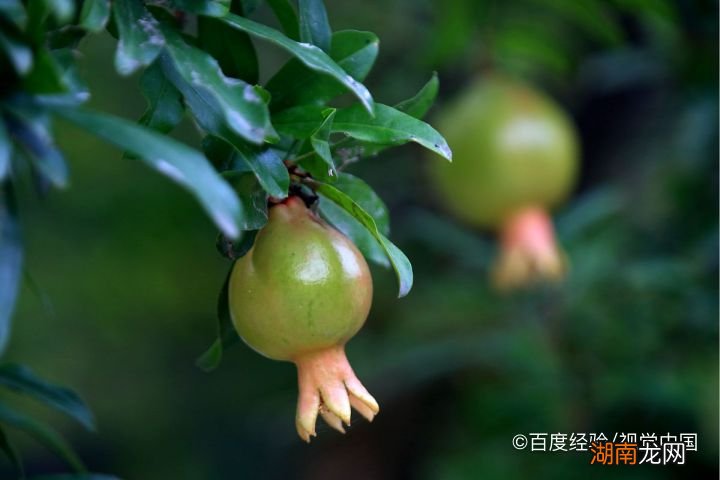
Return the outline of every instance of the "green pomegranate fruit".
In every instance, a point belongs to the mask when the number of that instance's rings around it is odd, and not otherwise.
[[[574,186],[577,177],[579,148],[577,134],[570,119],[550,98],[526,85],[504,77],[489,77],[470,86],[443,114],[437,125],[454,151],[453,164],[433,163],[431,174],[446,205],[456,216],[472,225],[498,230],[501,238],[501,253],[492,273],[496,285],[502,288],[518,286],[541,278],[558,279],[563,277],[565,270],[564,256],[556,244],[551,220],[547,211],[565,200]]]
[[[360,330],[366,319],[372,302],[372,279],[365,259],[349,239],[328,225],[306,206],[302,199],[293,196],[270,209],[268,223],[258,234],[251,250],[235,264],[230,278],[229,291],[230,312],[235,327],[242,339],[255,350],[271,359],[295,362],[298,372],[299,395],[296,419],[297,433],[307,442],[314,434],[318,413],[332,427],[343,432],[342,422],[349,425],[352,407],[370,421],[379,411],[378,404],[356,377],[346,358],[343,345]]]

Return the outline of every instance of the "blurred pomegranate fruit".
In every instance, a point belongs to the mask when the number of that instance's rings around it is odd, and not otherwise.
[[[462,220],[473,225],[498,231],[500,238],[500,254],[493,267],[493,281],[500,289],[516,287],[541,280],[557,280],[563,278],[566,270],[565,256],[556,243],[549,210],[563,202],[574,187],[578,170],[579,142],[574,126],[563,110],[548,97],[525,84],[503,77],[488,77],[470,86],[443,113],[437,124],[454,151],[453,164],[431,163],[431,177],[449,210]]]

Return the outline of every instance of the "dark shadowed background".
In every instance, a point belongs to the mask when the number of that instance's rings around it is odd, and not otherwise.
[[[437,70],[441,81],[440,98],[429,118],[476,77],[497,69],[519,73],[553,95],[572,115],[580,131],[583,152],[581,182],[569,203],[556,212],[556,226],[573,268],[565,284],[501,296],[489,288],[488,267],[495,249],[492,236],[461,224],[445,213],[425,175],[426,155],[418,147],[402,147],[350,167],[381,194],[392,212],[392,239],[410,256],[417,280],[410,296],[397,301],[393,273],[374,268],[376,298],[365,328],[348,346],[348,355],[358,375],[382,405],[373,425],[358,419],[344,437],[319,423],[319,437],[306,446],[294,431],[296,380],[293,364],[268,361],[241,344],[228,351],[219,370],[206,375],[193,362],[215,337],[215,301],[229,264],[215,251],[215,228],[192,198],[173,184],[80,131],[63,124],[56,126],[71,166],[71,188],[40,202],[26,187],[20,191],[29,277],[22,292],[8,359],[26,363],[44,377],[77,389],[97,413],[98,434],[88,434],[60,415],[27,405],[39,418],[47,418],[70,438],[92,470],[115,473],[125,479],[336,478],[352,479],[597,478],[718,478],[718,55],[717,2],[710,1],[664,2],[612,1],[600,9],[606,16],[566,6],[576,2],[435,0],[370,0],[363,2],[327,2],[333,28],[376,31],[381,40],[379,61],[366,83],[377,99],[390,105],[411,95]],[[590,453],[517,451],[510,444],[514,434],[576,432],[698,433],[698,452],[688,452],[686,466],[589,466]],[[134,119],[145,109],[135,78],[120,80],[113,70],[114,41],[97,35],[83,42],[81,67],[94,95],[92,106]],[[63,463],[33,442],[20,444],[31,472],[60,472]],[[287,58],[278,50],[257,42],[265,81]],[[184,124],[175,135],[192,145],[200,142],[192,124]],[[254,16],[273,23],[264,6]],[[0,479],[11,467],[0,462]]]

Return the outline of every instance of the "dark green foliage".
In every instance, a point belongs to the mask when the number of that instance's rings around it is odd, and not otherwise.
[[[138,159],[192,193],[221,230],[217,246],[226,257],[237,258],[251,248],[254,234],[267,220],[267,198],[282,199],[292,190],[313,188],[324,193],[323,215],[355,238],[369,259],[396,267],[403,296],[413,283],[409,261],[385,236],[388,232],[387,209],[366,183],[342,173],[334,158],[334,134],[341,133],[356,141],[389,146],[414,141],[449,158],[449,149],[440,135],[426,124],[390,107],[376,104],[366,87],[361,84],[377,57],[378,38],[367,32],[346,31],[333,34],[322,0],[300,1],[297,12],[289,2],[269,2],[286,34],[245,17],[259,7],[256,2],[173,0],[168,2],[133,0],[86,0],[82,2],[33,0],[27,3],[3,2],[1,11],[0,46],[5,62],[0,64],[4,87],[0,93],[0,180],[3,194],[0,209],[0,353],[7,342],[13,309],[22,277],[22,248],[14,186],[28,170],[44,197],[50,188],[64,188],[71,182],[66,161],[54,138],[53,122],[58,117],[118,147],[129,158]],[[140,87],[149,105],[137,124],[80,107],[91,95],[75,70],[75,50],[87,32],[98,33],[106,28],[117,40],[114,63],[118,74],[126,76],[142,70]],[[87,427],[93,426],[90,414],[72,393],[46,384],[21,367],[7,366],[0,370],[0,384],[35,396],[75,417]],[[25,430],[65,458],[72,467],[83,469],[71,450],[51,429],[7,407],[0,409],[0,422]],[[259,64],[251,36],[278,46],[293,57],[264,88],[258,84]],[[223,349],[237,340],[226,311],[226,293],[221,293],[218,310],[220,325],[218,340],[198,364],[207,370],[219,364]],[[294,129],[275,130],[270,112],[299,108],[328,110],[303,121],[308,133],[296,134]],[[206,136],[203,149],[210,162],[198,151],[165,136],[181,123],[187,112]],[[355,96],[358,105],[339,109],[329,108],[329,102],[346,92]],[[192,15],[198,23],[197,35],[188,36],[182,25]],[[317,178],[336,182],[332,187],[309,178],[318,163],[324,164]],[[3,434],[3,451],[21,468],[7,437]],[[420,99],[419,109],[427,110],[435,92]]]

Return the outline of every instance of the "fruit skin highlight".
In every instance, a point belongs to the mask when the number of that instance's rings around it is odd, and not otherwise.
[[[298,370],[299,397],[295,424],[300,437],[307,441],[315,434],[315,425],[318,412],[332,428],[343,432],[342,422],[349,426],[352,407],[371,421],[379,410],[378,404],[356,377],[346,358],[343,345],[360,330],[366,319],[372,302],[372,280],[366,260],[349,239],[328,225],[306,206],[301,198],[293,196],[270,208],[268,223],[258,234],[251,250],[234,265],[229,284],[229,305],[233,323],[240,337],[256,351],[272,359],[295,362]]]
[[[472,225],[500,231],[501,254],[493,269],[493,280],[499,288],[517,287],[540,279],[561,279],[567,269],[564,255],[556,244],[548,211],[565,200],[575,185],[578,172],[579,143],[574,126],[564,111],[547,96],[520,82],[504,77],[491,76],[473,84],[444,112],[437,125],[454,151],[453,165],[431,163],[431,176],[448,208],[460,219]]]

